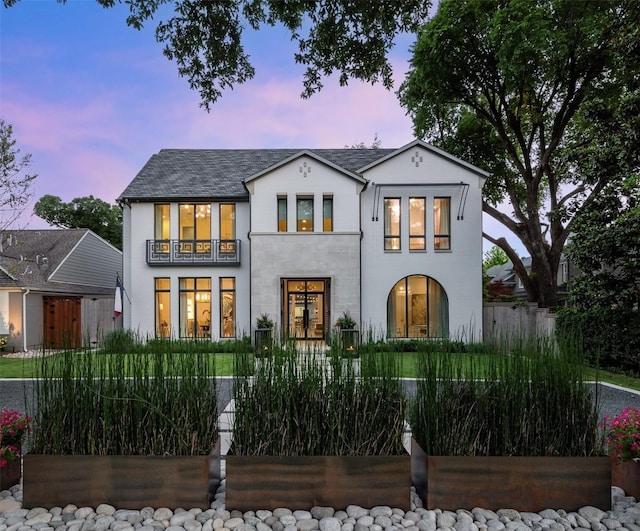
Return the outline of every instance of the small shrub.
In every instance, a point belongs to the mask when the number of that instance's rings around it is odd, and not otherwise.
[[[120,354],[129,353],[134,351],[141,346],[141,342],[135,333],[129,329],[117,329],[108,333],[103,337],[101,346],[106,352]]]
[[[621,372],[640,377],[640,359],[637,354],[640,350],[640,311],[632,309],[620,308],[612,308],[604,309],[595,307],[588,309],[571,308],[559,310],[556,317],[556,337],[561,348],[566,351],[571,350],[580,350],[584,353],[587,363],[592,366],[616,372]]]

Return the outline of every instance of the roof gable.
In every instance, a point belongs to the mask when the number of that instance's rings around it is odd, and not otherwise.
[[[410,143],[389,153],[385,156],[373,161],[358,169],[358,173],[363,173],[407,151],[417,147],[425,150],[454,164],[458,165],[484,179],[488,178],[491,174],[485,171],[434,146],[421,140],[415,140]]]
[[[120,251],[88,229],[44,229],[42,230],[26,230],[6,231],[0,235],[0,269],[6,273],[0,276],[0,287],[23,288],[60,291],[81,291],[88,286],[101,286],[96,283],[86,281],[106,267],[110,270],[117,266],[116,271],[121,271],[122,264]],[[65,274],[65,268],[69,262],[77,259],[76,250],[88,245],[96,248],[101,260],[95,267],[84,265],[84,274]],[[110,279],[109,286],[116,281]]]
[[[309,150],[302,150],[297,153],[271,166],[260,171],[244,180],[245,184],[249,183],[293,162],[302,158],[307,157],[311,158],[324,165],[333,169],[342,174],[354,179],[364,185],[367,181],[359,175],[340,166],[317,153]]]

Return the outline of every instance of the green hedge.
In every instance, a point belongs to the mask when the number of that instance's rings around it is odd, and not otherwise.
[[[556,321],[556,333],[559,344],[563,349],[579,348],[584,352],[585,358],[590,365],[599,367],[603,369],[640,376],[640,314],[639,310],[617,308],[603,309],[596,307],[582,310],[577,308],[562,309],[558,311]]]

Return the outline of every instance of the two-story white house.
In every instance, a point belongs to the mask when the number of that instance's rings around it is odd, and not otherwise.
[[[398,149],[272,149],[212,150],[165,149],[153,156],[119,197],[124,213],[124,325],[149,337],[237,338],[252,332],[258,315],[269,314],[280,330],[299,340],[327,340],[337,317],[347,311],[361,328],[389,338],[451,337],[469,340],[482,338],[482,237],[481,192],[487,173],[420,140]]]

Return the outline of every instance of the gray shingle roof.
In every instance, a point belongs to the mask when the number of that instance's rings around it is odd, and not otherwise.
[[[23,230],[3,231],[0,235],[0,287],[23,288],[38,290],[79,294],[107,294],[113,291],[100,288],[50,281],[49,277],[53,273],[85,235],[90,231],[86,229],[44,229],[42,230]]]
[[[118,200],[137,201],[144,201],[182,199],[219,199],[248,200],[248,194],[243,184],[244,180],[277,164],[305,150],[301,149],[241,149],[237,150],[181,149],[163,149],[149,160],[120,196]],[[307,149],[307,150],[355,174],[358,169],[392,153],[396,149]]]

